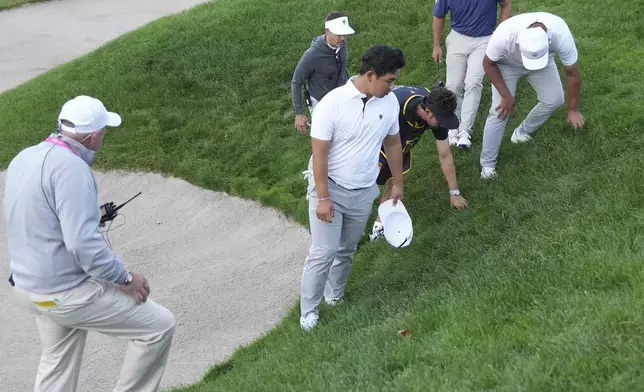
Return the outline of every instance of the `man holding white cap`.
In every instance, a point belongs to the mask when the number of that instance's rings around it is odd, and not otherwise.
[[[9,280],[19,301],[35,316],[43,349],[33,391],[76,391],[86,338],[89,330],[130,341],[121,373],[114,391],[151,392],[158,389],[165,367],[175,328],[175,318],[171,312],[148,298],[150,291],[149,283],[143,276],[127,270],[120,259],[106,244],[99,231],[100,214],[97,187],[91,168],[96,153],[102,145],[105,128],[121,125],[121,115],[107,111],[101,101],[87,96],[78,96],[64,104],[59,115],[58,130],[40,143],[22,150],[9,164],[5,178],[4,212],[12,276]]]
[[[311,114],[319,101],[331,90],[346,83],[349,78],[348,63],[348,46],[346,36],[356,33],[351,27],[345,13],[334,11],[326,16],[324,34],[313,39],[310,46],[304,53],[297,65],[292,78],[292,96],[296,118],[295,123],[296,128],[301,134],[305,134],[309,124],[309,120],[304,113],[302,101],[302,88],[306,88],[307,105]]]
[[[315,327],[318,321],[318,306],[323,296],[328,304],[334,305],[343,301],[346,283],[352,267],[353,259],[379,191],[376,181],[379,173],[378,163],[380,147],[384,148],[391,168],[393,185],[390,197],[395,203],[403,198],[402,150],[398,119],[400,109],[396,97],[391,90],[406,62],[403,52],[399,49],[383,45],[374,45],[363,54],[358,75],[350,79],[345,85],[333,90],[321,100],[314,116],[311,129],[312,157],[305,175],[308,180],[309,218],[312,241],[303,270],[301,286],[300,321],[301,328],[308,330]]]
[[[506,124],[510,114],[514,111],[515,103],[514,97],[518,80],[525,76],[536,92],[538,101],[521,124],[514,130],[511,139],[513,143],[529,142],[532,138],[530,135],[550,118],[564,103],[564,92],[553,54],[557,53],[565,69],[568,88],[568,123],[577,129],[584,126],[584,118],[579,111],[579,99],[581,87],[581,77],[578,63],[578,53],[574,39],[567,24],[562,18],[547,12],[535,12],[516,15],[508,19],[497,27],[489,42],[483,62],[486,75],[492,85],[492,103],[484,130],[482,151],[480,161],[482,167],[481,178],[486,179],[495,177],[497,157]]]

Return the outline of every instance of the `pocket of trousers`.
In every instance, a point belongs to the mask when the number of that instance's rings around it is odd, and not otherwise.
[[[95,278],[89,278],[76,287],[61,293],[49,296],[57,305],[40,310],[45,310],[49,313],[61,315],[80,309],[92,303],[103,295],[106,289],[107,282],[102,281]]]

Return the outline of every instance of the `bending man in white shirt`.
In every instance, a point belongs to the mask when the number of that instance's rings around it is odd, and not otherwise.
[[[359,75],[350,79],[346,84],[331,91],[318,103],[311,130],[312,144],[312,158],[309,162],[308,177],[309,218],[312,241],[302,275],[301,290],[301,312],[300,325],[305,331],[315,327],[318,321],[318,307],[323,295],[329,305],[339,304],[343,300],[346,282],[349,275],[359,240],[363,234],[374,203],[380,194],[376,180],[379,174],[379,160],[380,148],[384,145],[393,176],[391,198],[396,202],[403,198],[403,183],[402,150],[398,119],[400,108],[396,97],[391,90],[401,70],[405,65],[405,58],[401,50],[382,45],[374,45],[363,55]]]
[[[76,391],[88,331],[93,331],[129,341],[122,370],[113,392],[152,392],[157,390],[164,372],[175,328],[175,318],[170,311],[148,298],[151,288],[143,276],[127,270],[120,259],[106,244],[99,231],[100,216],[97,187],[91,168],[95,154],[102,145],[105,128],[121,125],[121,116],[108,112],[98,99],[80,96],[64,104],[59,116],[59,130],[42,142],[21,151],[9,164],[5,179],[4,213],[12,275],[10,281],[19,300],[35,316],[43,349],[33,392],[58,391]]]
[[[542,12],[518,14],[509,18],[498,26],[490,39],[483,62],[486,75],[492,85],[492,102],[484,130],[482,151],[480,161],[482,167],[481,178],[486,179],[496,176],[497,158],[505,127],[510,115],[514,110],[516,85],[521,77],[525,77],[536,92],[538,102],[532,109],[521,124],[513,132],[511,141],[515,143],[529,142],[532,138],[531,134],[549,119],[564,103],[564,92],[554,58],[555,52],[559,57],[565,70],[568,87],[568,123],[577,129],[584,126],[584,118],[579,111],[579,101],[581,86],[581,77],[578,63],[578,54],[574,39],[564,19],[550,13]]]

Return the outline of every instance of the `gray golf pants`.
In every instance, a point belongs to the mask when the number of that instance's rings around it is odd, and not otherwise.
[[[498,65],[505,84],[512,95],[515,99],[516,86],[520,78],[525,76],[530,85],[535,89],[538,102],[528,114],[518,128],[520,134],[531,134],[549,119],[564,103],[564,92],[558,70],[552,59],[546,68],[536,71],[531,71],[502,64]],[[509,118],[501,119],[495,109],[501,102],[501,97],[497,89],[492,84],[492,102],[484,129],[482,149],[480,160],[481,166],[495,168],[498,154],[507,122]]]
[[[312,241],[303,271],[301,283],[301,316],[305,316],[311,312],[318,313],[318,307],[323,295],[328,299],[343,298],[346,284],[352,265],[358,242],[363,234],[375,200],[379,195],[379,187],[374,183],[371,187],[355,190],[346,189],[329,180],[328,186],[330,198],[334,207],[334,216],[331,223],[323,222],[317,218],[316,211],[318,204],[318,199],[312,175],[309,179],[308,193],[309,199],[309,216]]]

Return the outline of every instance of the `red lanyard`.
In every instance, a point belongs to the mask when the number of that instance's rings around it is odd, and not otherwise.
[[[61,139],[49,136],[46,140],[44,141],[52,144],[59,145],[67,149],[73,153],[76,154],[72,149],[70,145],[65,141]]]

